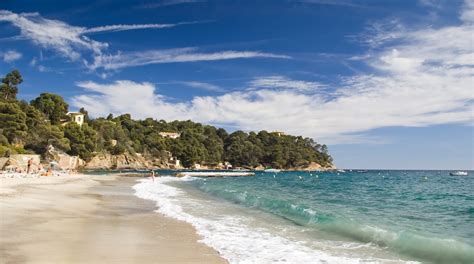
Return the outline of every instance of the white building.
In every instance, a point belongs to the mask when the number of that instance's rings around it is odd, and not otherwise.
[[[284,132],[280,131],[274,131],[270,133],[277,135],[279,137],[283,136],[286,134]]]
[[[68,116],[70,117],[70,122],[74,122],[78,124],[81,127],[84,122],[84,114],[79,112],[68,112],[67,115]]]
[[[159,135],[165,138],[169,138],[176,139],[180,137],[180,133],[172,132],[159,132]]]

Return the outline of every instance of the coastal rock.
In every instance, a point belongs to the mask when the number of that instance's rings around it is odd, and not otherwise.
[[[332,164],[329,166],[324,166],[324,168],[321,164],[314,162],[312,162],[306,165],[295,169],[297,170],[312,171],[320,171],[333,170],[338,169],[333,165]]]
[[[152,161],[146,159],[140,155],[128,153],[117,155],[112,155],[108,153],[99,153],[90,160],[85,166],[86,169],[139,169],[161,167],[159,166],[154,166]]]
[[[8,161],[9,158],[3,157],[1,158],[0,159],[0,169],[3,169],[6,165]]]
[[[32,164],[32,169],[37,170],[40,163],[40,155],[30,154],[12,154],[7,160],[3,159],[2,161],[3,167],[0,169],[14,169],[18,168],[24,170],[28,169],[27,168],[28,160],[32,159],[33,163]]]
[[[117,155],[112,157],[115,158],[115,162],[114,167],[117,169],[134,169],[149,168],[153,167],[152,164],[140,155],[133,155],[128,153],[124,153],[126,154]]]
[[[113,167],[112,157],[113,156],[107,153],[100,153],[93,157],[90,161],[86,163],[85,168],[86,169],[108,169]]]
[[[56,162],[61,169],[67,169],[76,170],[84,166],[85,165],[85,161],[81,159],[77,156],[71,156],[64,152],[60,150],[55,149],[54,147],[50,145],[47,149],[46,153],[44,154],[45,158],[46,161],[51,162]]]

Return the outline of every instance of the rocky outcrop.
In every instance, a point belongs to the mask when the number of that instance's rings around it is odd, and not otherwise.
[[[28,162],[31,158],[32,162],[32,168],[30,169],[36,170],[40,163],[40,155],[30,154],[14,154],[12,155],[11,155],[7,158],[2,158],[1,163],[2,167],[0,169],[17,169],[26,170]]]
[[[97,153],[84,167],[85,169],[96,170],[102,170],[115,169],[119,170],[124,169],[183,169],[178,160],[169,153],[168,158],[164,157],[163,159],[147,156],[145,157],[140,154],[132,154],[127,152],[119,155],[112,155],[108,153]],[[227,161],[226,163],[220,163],[216,165],[200,164],[194,164],[190,169],[202,170],[206,170],[210,169],[217,170],[233,169]],[[304,170],[308,171],[327,170],[332,170],[337,169],[333,166],[329,167],[324,167],[314,161],[304,166],[292,168],[287,170]],[[263,171],[265,168],[262,164],[254,168],[247,168],[259,171]]]
[[[333,170],[337,169],[334,165],[328,166],[322,166],[318,163],[314,162],[312,162],[308,164],[300,167],[294,168],[294,170],[312,171],[322,171]]]
[[[69,170],[76,170],[81,168],[85,165],[85,161],[81,159],[77,156],[71,156],[64,152],[60,150],[56,149],[53,146],[49,145],[46,152],[44,155],[45,157],[45,161],[50,162],[55,162],[60,169]]]
[[[138,154],[134,154],[126,153],[118,155],[113,155],[106,153],[100,153],[95,156],[85,165],[85,169],[135,169],[156,168],[161,166],[156,165],[153,161],[145,159],[145,158]]]

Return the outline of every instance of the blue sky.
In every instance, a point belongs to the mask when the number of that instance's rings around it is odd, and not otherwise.
[[[473,116],[474,38],[474,1],[439,1],[435,0],[403,1],[353,1],[347,0],[251,1],[157,0],[129,1],[4,1],[0,1],[0,75],[16,68],[22,72],[25,81],[20,90],[19,98],[29,100],[46,91],[63,95],[73,110],[83,106],[94,116],[129,113],[136,118],[152,117],[166,120],[189,119],[234,130],[279,130],[315,138],[319,142],[328,144],[338,166],[346,168],[407,168],[411,169],[474,168]]]

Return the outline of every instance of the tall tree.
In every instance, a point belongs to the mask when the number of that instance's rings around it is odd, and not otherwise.
[[[22,76],[18,70],[13,70],[13,71],[9,73],[3,78],[2,79],[0,86],[0,99],[4,101],[7,101],[16,100],[16,96],[18,92],[18,88],[17,86],[23,82]]]
[[[55,125],[60,124],[62,117],[63,119],[68,111],[68,105],[61,96],[55,94],[47,93],[43,93],[38,97],[31,101],[31,105],[41,111],[50,120],[51,124]]]
[[[3,135],[7,138],[10,144],[17,143],[21,141],[26,135],[27,130],[26,119],[26,115],[16,103],[8,103],[0,102],[0,130]]]
[[[97,139],[97,134],[94,129],[85,124],[81,127],[77,124],[72,122],[67,124],[64,128],[64,135],[70,142],[70,151],[67,152],[72,155],[76,155],[80,156],[84,160],[88,161],[92,158],[92,154],[95,150]]]
[[[88,114],[88,112],[89,111],[85,110],[82,106],[79,111],[80,113],[84,114],[84,122],[88,123],[90,120],[90,118]]]

